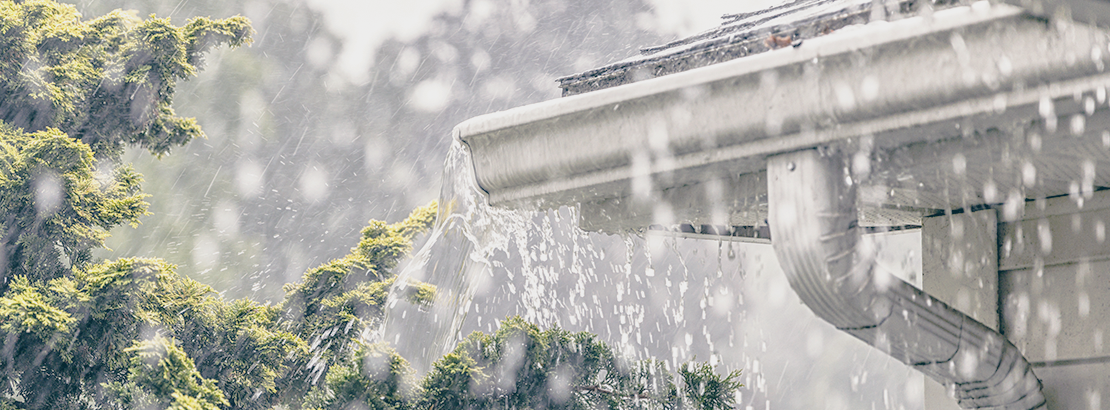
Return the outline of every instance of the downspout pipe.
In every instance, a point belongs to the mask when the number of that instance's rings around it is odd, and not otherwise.
[[[1019,350],[1002,335],[905,282],[876,269],[873,252],[859,247],[862,231],[857,222],[856,189],[843,155],[820,149],[807,149],[769,157],[767,167],[768,177],[769,225],[774,249],[792,287],[801,299],[814,313],[834,326],[918,370],[954,391],[960,406],[966,409],[1004,409],[1026,410],[1044,408],[1046,404],[1040,382]]]

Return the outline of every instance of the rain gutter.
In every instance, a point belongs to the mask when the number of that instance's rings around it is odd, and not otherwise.
[[[873,135],[881,146],[895,146],[950,137],[953,121],[970,120],[979,128],[1008,126],[1016,118],[1036,117],[1038,103],[1043,99],[1060,100],[1110,83],[1101,60],[1090,59],[1094,35],[1078,35],[1064,48],[1059,33],[1042,20],[1032,19],[1016,8],[999,5],[991,7],[963,7],[935,12],[932,16],[876,23],[812,39],[800,45],[649,80],[479,116],[457,125],[453,135],[471,148],[479,186],[488,194],[492,206],[517,206],[526,204],[571,205],[630,195],[628,180],[643,175],[672,174],[676,185],[703,177],[694,171],[719,166],[739,175],[764,170],[766,156]],[[652,163],[649,169],[632,169],[634,153],[649,149],[661,135],[673,157]]]
[[[796,292],[818,316],[958,391],[962,407],[1032,409],[1045,405],[1040,385],[1024,358],[1002,335],[897,279],[875,276],[869,256],[855,249],[860,233],[855,185],[846,184],[845,163],[820,153],[846,148],[867,137],[880,150],[974,134],[974,130],[1009,130],[1035,121],[1052,122],[1083,111],[1079,98],[1110,85],[1110,75],[1105,73],[1107,34],[1094,27],[1047,21],[1012,6],[980,4],[938,11],[930,15],[847,28],[798,45],[657,78],[477,117],[455,127],[454,136],[471,149],[478,184],[494,206],[527,207],[582,206],[584,226],[593,218],[618,220],[624,229],[642,229],[641,220],[586,211],[601,204],[625,201],[611,210],[642,214],[632,206],[636,180],[648,178],[653,189],[663,192],[716,177],[728,181],[765,181],[733,196],[764,195],[769,203],[772,242]]]

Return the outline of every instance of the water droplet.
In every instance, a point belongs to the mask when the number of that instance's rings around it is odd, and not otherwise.
[[[1056,116],[1053,102],[1047,95],[1040,98],[1038,106],[1038,111],[1040,115],[1045,121],[1045,127],[1048,132],[1054,132],[1056,127]]]
[[[952,163],[953,171],[956,175],[963,176],[966,170],[966,157],[962,153],[958,153],[953,156]]]
[[[863,99],[868,102],[876,100],[878,98],[880,89],[880,84],[876,76],[872,75],[868,75],[863,81],[861,85],[861,91]]]
[[[1070,130],[1073,135],[1082,135],[1085,131],[1085,116],[1078,114],[1076,114],[1071,117],[1070,126]]]
[[[834,92],[837,99],[838,105],[841,110],[848,111],[854,109],[856,106],[856,100],[855,95],[850,86],[845,83],[841,82],[834,85]]]
[[[998,193],[996,183],[992,180],[988,180],[984,185],[983,190],[983,194],[984,200],[988,203],[996,203],[998,200]]]
[[[1017,221],[1022,216],[1024,205],[1024,198],[1019,191],[1015,189],[1010,192],[1003,206],[1003,216],[1006,221]]]
[[[997,65],[999,70],[999,73],[1003,76],[1007,76],[1007,77],[1011,75],[1013,70],[1012,62],[1006,56],[1002,56],[998,61]]]
[[[1047,219],[1041,219],[1038,223],[1037,230],[1042,254],[1047,254],[1051,253],[1053,244],[1052,241],[1052,235],[1049,223]]]

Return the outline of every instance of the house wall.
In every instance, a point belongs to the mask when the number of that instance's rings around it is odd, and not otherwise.
[[[1099,191],[1087,196],[1063,197],[1028,202],[1021,221],[999,224],[999,292],[1002,331],[1023,353],[1034,366],[1034,371],[1042,381],[1050,409],[1100,409],[1110,407],[1110,348],[1104,340],[1110,327],[1110,243],[1107,238],[1106,224],[1110,223],[1110,191]]]

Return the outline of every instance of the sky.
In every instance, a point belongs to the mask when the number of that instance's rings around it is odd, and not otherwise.
[[[366,69],[375,57],[365,50],[375,50],[383,42],[392,37],[404,42],[415,39],[431,28],[433,17],[444,12],[459,12],[464,6],[463,0],[407,0],[403,1],[361,0],[308,0],[310,6],[322,12],[331,31],[345,38],[344,49],[340,51],[339,62],[342,71],[351,82],[358,83],[365,81]],[[758,10],[784,2],[779,0],[648,0],[655,8],[654,13],[643,16],[636,16],[639,23],[662,34],[680,38],[709,29],[719,24],[721,15]],[[471,9],[480,11],[485,1],[474,0]]]

